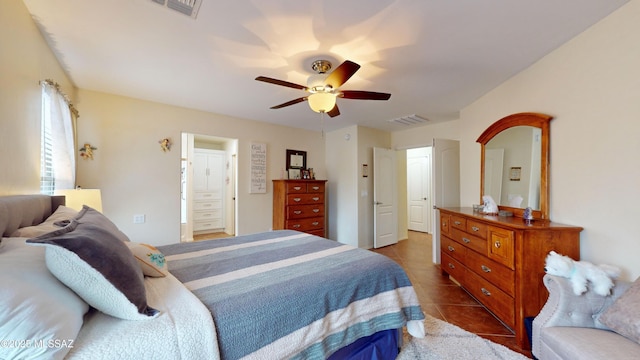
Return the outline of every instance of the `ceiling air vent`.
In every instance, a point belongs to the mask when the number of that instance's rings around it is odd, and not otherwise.
[[[411,115],[409,115],[389,120],[387,120],[391,123],[392,123],[404,126],[410,126],[421,125],[426,124],[429,120],[425,118],[415,114]]]
[[[160,4],[183,14],[191,17],[195,19],[199,10],[202,0],[151,0],[154,2]]]

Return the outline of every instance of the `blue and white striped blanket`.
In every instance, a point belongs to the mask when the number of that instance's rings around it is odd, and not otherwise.
[[[210,309],[215,323],[222,359],[324,359],[337,350],[360,338],[382,330],[401,328],[409,321],[424,319],[416,294],[404,270],[392,260],[376,253],[296,231],[283,230],[224,239],[171,245],[159,247],[167,259],[170,272],[182,282]]]

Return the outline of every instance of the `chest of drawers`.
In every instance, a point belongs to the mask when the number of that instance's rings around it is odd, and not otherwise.
[[[296,230],[309,233],[320,236],[325,237],[325,186],[326,180],[273,180],[273,230],[286,229]]]
[[[580,233],[583,228],[539,220],[526,225],[521,218],[490,216],[475,212],[470,208],[440,208],[441,249],[441,268],[443,273],[448,274],[498,318],[515,332],[517,343],[523,348],[529,347],[524,321],[526,317],[537,315],[547,299],[548,294],[542,282],[546,255],[553,250],[578,260],[580,252]]]

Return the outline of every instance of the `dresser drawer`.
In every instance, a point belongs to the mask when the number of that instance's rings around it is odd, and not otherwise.
[[[513,298],[492,284],[487,280],[479,276],[472,271],[467,269],[465,273],[465,288],[477,299],[499,318],[508,326],[513,329],[515,328],[515,319],[514,302]]]
[[[287,195],[286,205],[293,205],[314,204],[324,204],[324,194],[322,193],[306,194],[308,193],[303,193],[299,194],[295,194]]]
[[[222,217],[222,210],[220,209],[211,209],[213,210],[201,211],[194,211],[193,215],[194,221],[196,221],[203,220],[208,221],[212,219],[221,219]]]
[[[324,229],[324,217],[318,217],[316,218],[307,218],[301,219],[287,220],[285,225],[286,229],[298,230],[299,231],[319,230]]]
[[[466,226],[467,220],[466,218],[454,215],[451,215],[451,228],[454,229],[459,229],[463,231],[466,231]]]
[[[222,209],[222,201],[220,200],[213,200],[211,201],[194,201],[193,206],[193,210],[197,211],[201,210]]]
[[[316,217],[324,215],[324,204],[316,204],[314,205],[292,205],[287,207],[287,219],[295,219],[312,217]]]
[[[507,266],[512,269],[515,269],[515,261],[514,256],[515,244],[515,238],[514,231],[506,229],[490,226],[488,229],[488,254],[489,258]]]
[[[472,220],[468,219],[470,220],[467,220],[466,229],[467,232],[475,236],[477,236],[481,238],[486,239],[487,235],[487,226],[485,223],[479,222]]]
[[[209,201],[210,200],[216,199],[216,194],[212,192],[195,192],[194,196],[194,200],[196,201],[201,200]]]
[[[441,234],[443,235],[450,236],[450,231],[451,225],[450,227],[451,219],[451,215],[440,212],[440,224]]]
[[[310,234],[321,237],[325,237],[325,233],[324,229],[317,229],[319,230],[315,230],[305,231],[309,234]]]
[[[307,184],[303,182],[287,182],[286,185],[286,191],[288,194],[299,193],[306,193],[307,191]]]
[[[324,193],[325,189],[325,183],[323,182],[321,183],[311,183],[307,184],[307,192],[310,193]]]
[[[457,242],[466,246],[467,247],[484,255],[486,255],[487,251],[487,241],[479,237],[471,235],[467,233],[456,228],[452,228],[452,239]]]
[[[514,285],[515,287],[514,271],[503,265],[491,260],[488,258],[472,251],[470,251],[466,254],[465,263],[467,267],[478,275],[489,281],[496,286],[509,295],[514,297]]]
[[[193,230],[196,231],[214,229],[219,229],[223,228],[222,219],[217,218],[219,219],[213,219],[201,221],[194,221]]]
[[[465,273],[465,269],[463,265],[458,261],[444,252],[441,255],[441,269],[459,282],[464,280]]]
[[[455,259],[463,263],[465,262],[466,252],[466,247],[448,238],[443,236],[441,239],[441,253],[446,254]]]

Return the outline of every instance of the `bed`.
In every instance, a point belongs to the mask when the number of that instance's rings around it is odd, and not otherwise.
[[[140,245],[129,241],[108,219],[91,208],[75,213],[62,206],[64,199],[40,195],[0,197],[0,230],[3,237],[0,245],[0,358],[43,356],[54,359],[130,359],[147,358],[170,359],[392,359],[397,355],[404,327],[413,336],[424,337],[423,314],[413,287],[401,266],[381,255],[304,233],[284,230],[213,240],[146,248],[143,255],[164,257],[163,269],[147,269],[136,252]],[[18,319],[15,310],[24,308],[27,314]],[[141,290],[129,290],[140,279]],[[84,251],[94,241],[97,250]],[[102,264],[114,258],[120,262]],[[85,271],[95,277],[83,278]]]

